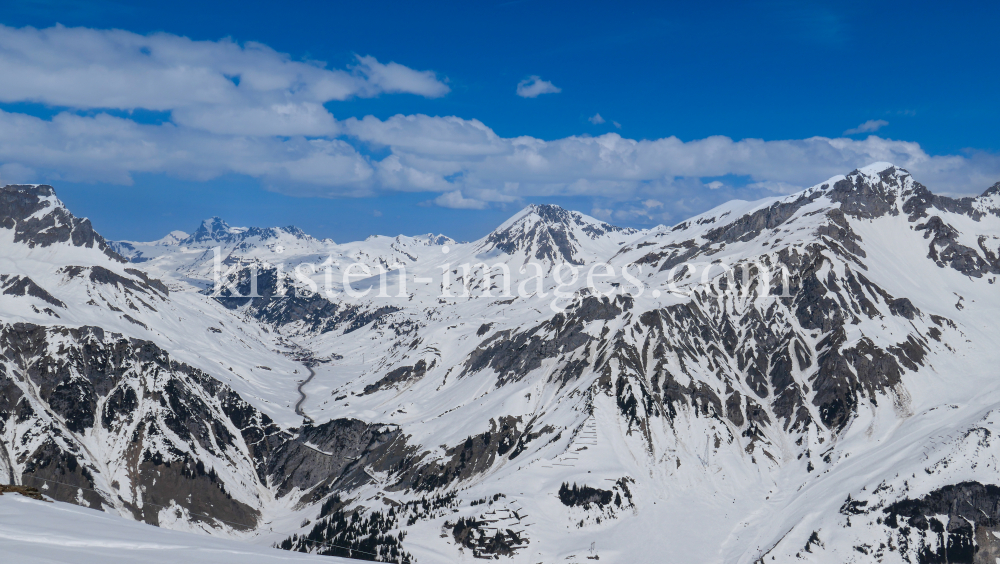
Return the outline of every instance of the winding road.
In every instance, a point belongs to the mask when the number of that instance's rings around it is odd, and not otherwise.
[[[301,407],[307,397],[302,388],[306,385],[315,377],[316,373],[310,365],[303,363],[303,364],[309,372],[309,376],[298,384],[297,389],[300,395],[299,399],[296,403],[294,409],[295,413],[303,418],[309,424],[313,423],[313,419],[305,414]]]

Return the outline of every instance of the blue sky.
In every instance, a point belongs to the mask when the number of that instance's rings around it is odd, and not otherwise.
[[[934,191],[970,194],[1000,180],[997,29],[1000,11],[990,3],[770,2],[748,3],[470,2],[297,2],[290,6],[256,2],[174,2],[159,8],[144,2],[14,2],[6,2],[0,25],[0,74],[0,181],[51,182],[76,214],[89,216],[108,238],[153,239],[173,229],[191,230],[210,214],[244,225],[298,225],[310,233],[342,241],[376,234],[443,232],[460,239],[477,239],[528,202],[553,202],[621,224],[641,226],[678,221],[732,198],[753,199],[787,193],[880,159],[900,163]]]

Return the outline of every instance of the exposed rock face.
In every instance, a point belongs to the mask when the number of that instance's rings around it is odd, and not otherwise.
[[[470,436],[462,443],[447,450],[444,459],[425,462],[416,457],[401,464],[399,480],[396,487],[403,487],[420,491],[432,491],[445,488],[454,483],[469,479],[490,469],[501,458],[514,459],[523,449],[524,439],[532,440],[531,423],[525,426],[519,417],[506,416],[496,420],[491,418],[489,430],[481,434]]]
[[[364,483],[370,480],[363,468],[379,459],[386,447],[401,438],[399,430],[351,419],[339,419],[316,426],[307,425],[301,428],[295,440],[283,443],[268,459],[268,473],[279,495],[284,495],[295,487],[304,492],[319,486],[313,501],[319,501],[325,493],[345,486],[344,482]],[[392,465],[392,461],[379,460],[382,464]],[[402,447],[406,440],[399,440]]]
[[[821,194],[815,193],[809,196],[804,195],[791,202],[779,202],[765,208],[744,216],[727,225],[716,228],[705,234],[704,238],[711,243],[731,243],[739,241],[748,241],[758,236],[765,231],[773,229],[781,225],[791,218],[802,206],[816,199]]]
[[[426,374],[428,367],[426,361],[422,359],[413,366],[402,366],[392,370],[376,382],[365,387],[363,394],[369,394],[379,390],[405,383],[412,380],[417,380],[421,378]]]
[[[218,293],[217,300],[228,308],[235,309],[246,306],[256,319],[264,323],[278,327],[301,322],[306,331],[322,333],[339,330],[349,333],[376,322],[399,309],[392,305],[370,308],[350,304],[332,302],[318,292],[305,291],[294,284],[291,277],[282,274],[275,268],[254,263],[241,266],[231,277],[231,284]],[[212,288],[204,290],[204,294],[215,294],[216,290]]]
[[[225,385],[200,370],[171,360],[169,353],[150,342],[110,335],[98,327],[54,328],[18,323],[0,328],[0,389],[6,390],[0,401],[0,431],[25,430],[21,440],[5,446],[6,473],[13,471],[28,483],[34,481],[56,500],[74,500],[82,487],[82,502],[96,508],[117,507],[148,523],[158,524],[166,511],[177,511],[188,520],[239,529],[256,527],[260,512],[256,491],[274,485],[277,496],[285,495],[291,490],[308,491],[322,484],[328,490],[342,478],[364,483],[371,479],[351,461],[366,460],[367,452],[397,437],[398,431],[385,431],[356,420],[340,420],[304,429],[293,435],[281,429]],[[95,457],[94,445],[115,445],[110,458]]]
[[[541,561],[567,560],[569,545],[606,544],[637,559],[682,547],[689,561],[830,560],[979,561],[995,554],[996,494],[990,480],[1000,459],[1000,420],[991,410],[1000,340],[992,326],[1000,252],[1000,184],[976,199],[937,197],[897,167],[878,164],[783,199],[730,205],[669,228],[634,233],[552,206],[532,206],[478,242],[420,251],[445,240],[377,239],[337,256],[362,257],[368,266],[405,262],[407,279],[454,270],[457,261],[501,261],[515,270],[523,261],[579,265],[601,260],[636,277],[627,296],[624,282],[590,289],[580,279],[553,310],[549,297],[439,296],[414,283],[393,299],[319,295],[273,264],[288,251],[261,250],[261,240],[294,240],[294,232],[233,228],[218,219],[160,246],[201,245],[192,255],[211,261],[206,245],[224,240],[230,285],[219,295],[191,290],[215,282],[152,255],[137,268],[80,261],[54,266],[52,273],[0,273],[0,301],[19,317],[0,320],[0,472],[17,480],[47,479],[52,496],[133,515],[148,522],[229,530],[295,522],[275,534],[285,549],[401,562],[443,555]],[[306,244],[289,264],[331,260]],[[635,541],[654,522],[660,536]],[[683,530],[705,536],[692,544]],[[472,295],[492,284],[470,284]]]
[[[53,296],[28,277],[15,275],[0,275],[0,284],[3,288],[3,294],[17,296],[32,296],[40,299],[54,306],[65,308],[65,304]]]
[[[965,482],[946,486],[918,499],[906,499],[892,504],[885,508],[886,522],[893,529],[907,528],[918,539],[918,544],[909,549],[916,553],[920,564],[943,562],[960,563],[994,562],[1000,554],[1000,539],[994,533],[1000,530],[1000,487],[972,482]],[[906,532],[901,532],[901,537],[910,537]]]
[[[612,301],[607,298],[588,296],[579,303],[571,306],[565,314],[558,314],[551,319],[535,327],[521,331],[510,330],[497,332],[485,339],[466,361],[463,373],[480,371],[487,367],[498,373],[497,386],[520,380],[526,374],[540,367],[543,360],[561,355],[573,353],[592,340],[583,331],[585,323],[600,319],[611,320],[631,306],[631,298],[619,297]],[[578,365],[566,366],[566,371],[559,375],[553,374],[553,378],[571,379],[574,372],[578,373],[582,366]]]
[[[552,263],[584,264],[585,255],[583,251],[588,242],[614,235],[630,235],[635,233],[634,229],[620,228],[556,206],[548,205],[531,205],[488,236],[479,246],[480,252],[488,254],[496,250],[514,256],[523,256],[529,260],[548,261]]]
[[[959,232],[953,227],[945,223],[940,216],[935,215],[925,222],[917,225],[915,229],[919,231],[924,231],[924,238],[930,240],[929,246],[928,257],[941,267],[950,267],[966,275],[980,278],[988,274],[1000,274],[1000,261],[998,261],[996,251],[987,247],[985,236],[979,239],[979,250],[963,245],[958,241]]]
[[[291,226],[280,228],[261,228],[257,227],[245,228],[233,228],[221,218],[216,216],[204,221],[195,232],[188,237],[177,242],[176,245],[194,245],[208,243],[239,243],[251,239],[269,240],[276,237],[279,231],[293,236],[300,239],[311,238],[307,234],[297,227]]]
[[[89,220],[75,217],[59,203],[51,186],[45,185],[8,185],[0,189],[0,227],[14,230],[14,242],[26,244],[30,247],[47,247],[58,242],[69,242],[78,247],[97,248],[110,258],[122,262],[128,262],[110,248],[104,238],[94,231]]]

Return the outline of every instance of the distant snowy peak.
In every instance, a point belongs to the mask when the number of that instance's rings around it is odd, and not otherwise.
[[[204,262],[204,253],[211,257],[212,249],[219,247],[226,258],[234,254],[244,257],[255,255],[259,258],[283,253],[312,255],[325,252],[334,242],[328,239],[318,240],[296,227],[234,227],[218,216],[207,219],[190,235],[182,231],[174,231],[159,240],[146,242],[126,241],[110,242],[111,248],[134,264],[156,260],[159,267],[167,271],[179,269],[186,272],[195,266],[191,261]],[[192,255],[190,251],[204,251]]]
[[[182,241],[192,236],[184,231],[176,230],[156,241],[151,244],[164,246],[173,245],[177,245]]]
[[[423,235],[417,235],[409,238],[416,244],[421,244],[427,246],[437,246],[458,244],[455,240],[443,234],[438,234],[428,233]],[[403,237],[397,237],[397,241],[400,241]]]
[[[427,233],[426,234],[410,236],[402,235],[398,235],[394,237],[383,235],[370,235],[363,241],[369,243],[377,243],[381,244],[391,240],[391,245],[401,245],[410,247],[427,246],[436,246],[458,244],[455,240],[442,234]]]
[[[13,243],[25,243],[29,247],[46,247],[60,243],[67,243],[76,247],[95,248],[102,252],[110,259],[121,262],[128,262],[110,247],[103,237],[96,232],[88,219],[75,217],[56,196],[53,187],[46,185],[7,185],[0,189],[0,227],[14,231]]]
[[[638,232],[634,229],[615,226],[575,211],[567,210],[559,206],[550,204],[532,204],[525,208],[502,225],[497,230],[517,224],[544,224],[551,227],[578,228],[588,235],[592,240],[611,233],[619,233],[632,234]]]
[[[994,215],[1000,215],[1000,182],[999,181],[974,200],[973,207],[978,211],[985,214],[990,213]]]
[[[204,220],[197,230],[189,237],[179,243],[189,245],[195,243],[202,243],[207,241],[218,242],[228,242],[234,237],[245,231],[247,228],[232,227],[226,222],[217,216]]]
[[[238,243],[255,239],[261,241],[265,241],[287,236],[297,239],[314,239],[296,226],[278,227],[239,227],[231,226],[224,220],[217,216],[204,220],[193,234],[189,235],[181,231],[176,231],[157,241],[141,244],[146,246],[155,245],[174,245],[190,247],[200,247]]]
[[[203,221],[193,234],[188,234],[182,231],[173,231],[159,240],[147,242],[136,242],[130,241],[121,243],[130,243],[134,246],[168,246],[201,247],[239,243],[249,240],[265,241],[286,236],[296,239],[314,239],[296,226],[278,227],[239,227],[231,226],[221,218],[216,216]]]
[[[533,205],[527,207],[504,223],[482,240],[476,250],[482,254],[500,252],[513,256],[522,256],[527,260],[546,260],[553,263],[564,262],[581,265],[587,260],[586,251],[604,242],[610,246],[620,246],[640,232],[634,229],[618,227],[574,211],[570,211],[555,205]]]

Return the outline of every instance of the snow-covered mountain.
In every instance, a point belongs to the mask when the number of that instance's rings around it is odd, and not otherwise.
[[[150,242],[121,241],[109,243],[113,250],[134,263],[142,263],[144,268],[161,273],[167,278],[184,285],[202,285],[212,281],[215,258],[228,267],[241,263],[280,263],[291,268],[303,263],[359,263],[374,267],[414,263],[422,253],[456,242],[446,236],[429,234],[410,237],[401,235],[396,237],[373,236],[363,241],[337,245],[330,239],[315,239],[294,226],[265,228],[253,227],[233,227],[217,216],[205,220],[192,235],[177,230],[159,240]]]
[[[563,209],[553,205],[530,205],[504,223],[476,245],[476,252],[485,256],[500,254],[523,257],[525,262],[530,260],[577,265],[582,265],[605,259],[624,244],[641,233],[634,229],[617,227],[576,212]]]
[[[528,562],[601,560],[711,562],[805,561],[972,562],[1000,556],[1000,494],[997,477],[1000,332],[996,325],[1000,268],[1000,183],[974,199],[937,196],[896,166],[880,162],[787,197],[727,204],[670,228],[625,230],[555,206],[530,206],[478,241],[459,243],[441,236],[379,238],[344,245],[310,237],[296,229],[234,228],[213,217],[191,235],[176,233],[154,243],[107,242],[62,206],[48,186],[7,186],[0,193],[1,283],[0,308],[0,478],[46,488],[50,496],[175,529],[194,530],[288,549],[390,561],[449,562],[478,556]]]

